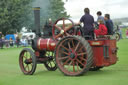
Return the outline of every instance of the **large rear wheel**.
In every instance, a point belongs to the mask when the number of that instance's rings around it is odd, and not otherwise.
[[[75,76],[82,75],[83,73],[88,71],[91,66],[93,62],[93,53],[91,48],[89,44],[85,39],[80,36],[68,36],[70,37],[66,37],[59,41],[59,43],[57,45],[55,52],[56,59],[56,63],[61,72],[65,74],[66,75],[71,76]]]

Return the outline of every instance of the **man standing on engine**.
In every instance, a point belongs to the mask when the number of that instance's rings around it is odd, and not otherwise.
[[[84,25],[83,29],[82,29],[84,36],[89,35],[93,37],[94,35],[94,19],[92,15],[90,15],[90,11],[89,8],[85,8],[84,11],[85,14],[82,16],[78,24],[79,24],[83,23]]]

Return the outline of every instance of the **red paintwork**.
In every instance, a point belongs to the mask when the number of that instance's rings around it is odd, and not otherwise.
[[[92,41],[88,41],[90,44],[93,50],[93,55],[94,61],[93,66],[108,66],[116,63],[118,59],[117,56],[117,55],[116,51],[117,53],[116,40],[99,40],[101,41]],[[104,47],[102,46],[108,46],[108,49],[109,53],[108,51],[109,55],[108,53],[109,57],[107,58],[104,57]],[[99,46],[98,43],[98,42],[99,42]],[[105,54],[107,53],[106,51]],[[96,42],[96,44],[94,43]]]
[[[91,47],[92,47],[93,52],[93,56],[94,60],[93,66],[108,66],[116,63],[118,59],[117,56],[117,55],[116,51],[117,53],[116,40],[94,40],[92,41],[87,41],[89,42]],[[56,46],[57,42],[50,38],[48,39],[39,38],[37,44],[39,50],[43,50],[54,51]],[[104,47],[102,46],[106,46],[108,47],[108,55],[110,57],[106,58],[104,57],[106,56],[104,56],[106,53],[107,55],[107,51],[105,51],[105,54],[104,54]],[[35,54],[38,55],[39,55],[37,51]]]
[[[56,43],[53,39],[49,38],[47,39],[39,38],[37,42],[38,49],[41,50],[54,51],[56,46]]]

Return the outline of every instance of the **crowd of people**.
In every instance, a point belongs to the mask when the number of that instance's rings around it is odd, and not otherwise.
[[[4,36],[1,31],[0,33],[0,47],[1,49],[6,48],[18,47],[22,46],[26,47],[24,46],[29,46],[31,44],[29,39],[25,37],[20,38],[18,35],[8,35]]]
[[[99,11],[97,13],[98,18],[96,22],[94,22],[94,18],[90,13],[90,12],[89,8],[85,8],[84,11],[85,14],[82,16],[78,24],[77,22],[77,26],[78,25],[82,23],[84,24],[83,31],[85,36],[88,36],[89,35],[94,37],[95,34],[96,36],[103,35],[113,35],[113,31],[114,27],[113,29],[113,23],[111,19],[110,18],[110,14],[105,14],[105,15],[103,18],[102,13],[103,12]],[[98,25],[98,29],[97,30],[94,26],[94,23]]]
[[[82,23],[84,24],[82,31],[83,31],[84,36],[88,36],[88,35],[93,37],[93,39],[96,35],[96,37],[100,35],[113,35],[114,33],[114,26],[113,22],[110,17],[110,14],[105,14],[104,18],[102,15],[102,12],[100,11],[97,12],[97,16],[98,16],[96,23],[94,20],[94,18],[90,13],[90,12],[89,8],[85,8],[84,11],[85,14],[81,17],[79,22],[75,24],[78,25]],[[121,28],[117,27],[117,29],[120,35],[120,38],[123,39],[122,34]],[[126,31],[126,38],[128,38],[128,28]],[[87,37],[86,39],[88,39]]]

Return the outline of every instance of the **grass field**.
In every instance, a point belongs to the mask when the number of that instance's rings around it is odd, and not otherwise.
[[[79,77],[74,77],[64,76],[57,68],[57,70],[52,72],[45,69],[43,65],[38,65],[35,74],[31,76],[27,75],[27,76],[22,73],[19,67],[19,63],[18,60],[20,51],[24,48],[16,48],[0,49],[0,85],[127,85],[128,83],[128,39],[122,39],[117,43],[119,48],[118,53],[119,61],[115,65],[108,67],[106,67],[104,68],[99,71],[94,71],[96,72],[90,71],[84,75]]]

